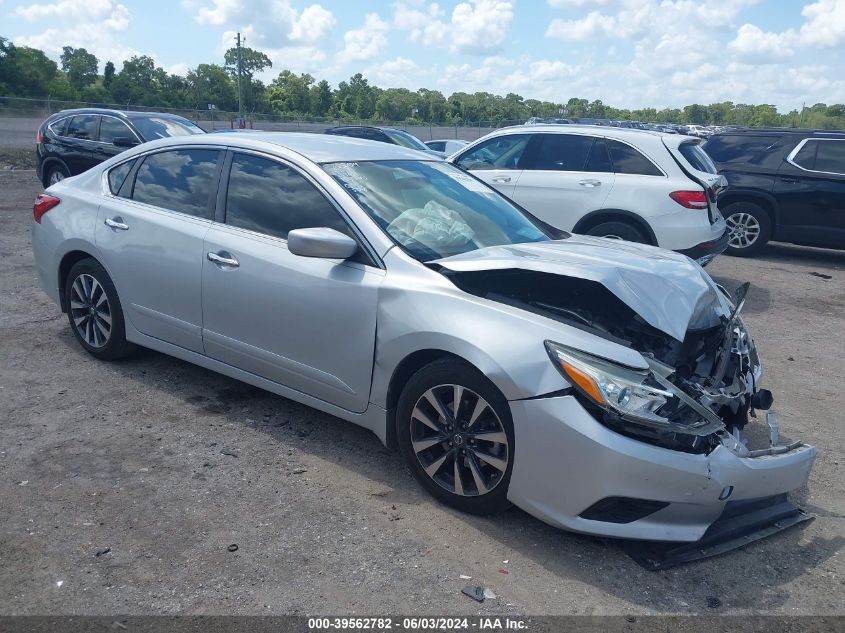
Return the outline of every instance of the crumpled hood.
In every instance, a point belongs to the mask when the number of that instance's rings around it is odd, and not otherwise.
[[[730,309],[724,297],[708,274],[687,256],[655,247],[616,240],[572,235],[563,240],[489,247],[430,262],[457,273],[490,270],[522,269],[588,280],[600,283],[651,325],[682,342],[688,330],[718,326],[721,317],[729,317]]]

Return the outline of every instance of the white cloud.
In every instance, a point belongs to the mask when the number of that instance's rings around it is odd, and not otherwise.
[[[12,15],[25,21],[36,24],[45,23],[50,24],[61,23],[61,28],[51,27],[39,32],[16,36],[11,39],[18,45],[38,48],[56,59],[61,54],[63,46],[82,47],[99,58],[101,66],[109,59],[120,68],[120,62],[134,55],[141,55],[139,51],[125,44],[123,35],[131,24],[131,14],[125,5],[109,0],[60,0],[53,3],[22,5],[16,7]]]
[[[442,19],[445,13],[439,4],[416,0],[404,0],[394,4],[393,24],[397,29],[409,31],[411,41],[420,41],[426,45],[431,45],[448,43],[450,53],[487,54],[499,50],[504,43],[514,15],[514,3],[509,0],[467,0],[456,5],[448,21]]]
[[[617,23],[616,16],[605,15],[597,11],[592,11],[584,18],[573,20],[565,20],[557,18],[552,21],[546,31],[546,37],[564,40],[579,41],[587,40],[599,37],[609,37],[614,33]]]
[[[338,54],[339,59],[346,61],[370,60],[380,54],[387,44],[387,34],[391,26],[376,13],[371,13],[366,16],[364,23],[360,28],[348,31],[344,35],[344,50]]]
[[[318,42],[327,36],[332,30],[336,24],[336,20],[333,14],[319,5],[311,5],[303,10],[301,14],[298,18],[293,20],[290,35],[290,39],[294,41],[309,42]]]
[[[742,60],[757,60],[768,62],[774,59],[782,59],[792,56],[794,52],[789,43],[794,40],[794,33],[777,33],[765,32],[755,25],[751,24],[744,24],[738,29],[736,38],[729,43],[729,48]]]
[[[413,60],[402,57],[398,57],[370,67],[363,71],[363,75],[373,84],[385,88],[406,88],[410,89],[420,87],[426,74]]]
[[[800,36],[803,43],[808,46],[814,46],[835,47],[845,43],[845,3],[841,0],[819,0],[803,7],[802,14],[806,19],[805,24],[801,27]]]

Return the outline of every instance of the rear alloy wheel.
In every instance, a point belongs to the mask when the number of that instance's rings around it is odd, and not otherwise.
[[[771,237],[771,222],[767,213],[762,208],[755,204],[747,202],[739,202],[728,205],[723,212],[729,233],[728,246],[726,250],[727,254],[738,256],[749,256],[758,253],[765,245]]]
[[[94,259],[85,259],[76,263],[71,269],[68,275],[65,288],[65,301],[69,322],[76,339],[87,351],[96,357],[105,360],[113,360],[124,356],[131,351],[132,347],[126,340],[122,310],[114,285],[103,267]]]
[[[592,236],[609,238],[641,243],[648,243],[648,241],[641,231],[636,227],[626,222],[618,221],[608,221],[597,225],[589,229],[586,234]]]
[[[507,492],[513,460],[513,429],[509,409],[503,395],[482,375],[458,359],[447,359],[427,365],[412,377],[402,394],[397,411],[397,436],[404,455],[415,476],[426,489],[443,502],[461,510],[478,514],[489,514],[508,508]]]
[[[68,174],[65,168],[59,165],[55,165],[48,168],[45,178],[45,188],[54,185],[68,177]]]

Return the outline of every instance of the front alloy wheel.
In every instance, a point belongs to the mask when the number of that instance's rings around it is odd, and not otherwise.
[[[426,490],[442,502],[462,511],[477,514],[491,514],[506,509],[510,504],[507,498],[511,474],[514,466],[514,427],[509,403],[498,388],[478,370],[461,359],[451,357],[437,360],[421,368],[408,380],[398,400],[395,417],[397,442],[413,475]]]
[[[508,438],[501,421],[487,401],[472,390],[456,384],[445,384],[429,388],[417,401],[411,416],[411,443],[417,459],[427,476],[438,485],[452,494],[467,497],[487,494],[499,485],[507,471],[510,455]]]

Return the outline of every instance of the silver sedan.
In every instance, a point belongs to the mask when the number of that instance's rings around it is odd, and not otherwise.
[[[324,135],[253,133],[160,140],[133,148],[81,175],[53,185],[35,201],[32,244],[42,288],[62,308],[81,347],[105,361],[126,355],[137,345],[157,350],[309,405],[372,430],[387,446],[398,446],[419,482],[439,500],[470,513],[493,513],[514,504],[552,525],[592,534],[665,541],[696,541],[729,509],[786,493],[805,484],[816,450],[799,442],[780,444],[775,415],[754,414],[770,407],[772,395],[759,387],[763,368],[740,316],[744,296],[731,297],[689,258],[653,247],[567,234],[545,225],[488,186],[454,166],[399,146]],[[764,446],[750,444],[742,429],[766,419]]]

